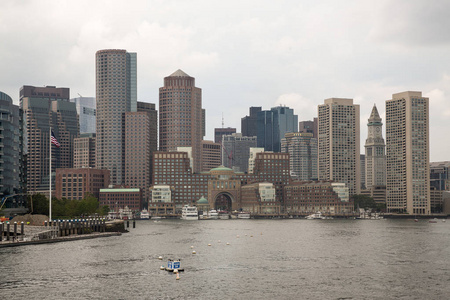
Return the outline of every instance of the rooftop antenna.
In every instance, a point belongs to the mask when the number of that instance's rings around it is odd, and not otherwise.
[[[83,97],[80,93],[76,93],[82,98]]]

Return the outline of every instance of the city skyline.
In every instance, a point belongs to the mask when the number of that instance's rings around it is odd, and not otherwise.
[[[392,94],[407,91],[422,91],[424,96],[430,98],[430,161],[449,161],[446,151],[450,146],[450,139],[441,139],[438,134],[449,128],[450,63],[447,58],[450,36],[446,31],[446,13],[450,8],[449,3],[436,3],[432,6],[419,2],[348,3],[344,4],[326,1],[297,3],[287,1],[281,5],[266,3],[247,2],[238,6],[237,2],[213,3],[199,1],[193,4],[137,1],[132,6],[113,1],[105,11],[102,3],[78,2],[62,2],[55,5],[50,2],[34,1],[19,3],[5,1],[0,4],[0,24],[5,30],[0,31],[2,42],[0,53],[4,59],[0,90],[13,98],[14,104],[18,104],[20,87],[24,85],[42,86],[49,85],[71,88],[71,99],[80,94],[86,97],[95,97],[95,84],[94,53],[102,49],[123,49],[138,53],[138,101],[158,104],[158,88],[162,86],[163,78],[179,68],[194,77],[203,91],[203,106],[206,110],[206,140],[213,140],[213,128],[220,128],[224,113],[225,127],[235,127],[241,132],[240,120],[247,115],[249,106],[260,106],[265,110],[283,104],[293,109],[300,121],[311,120],[317,116],[317,107],[325,99],[333,97],[352,98],[361,108],[361,124],[365,124],[375,103],[382,119],[385,119],[385,102]],[[367,133],[367,127],[362,125],[360,139],[363,146]],[[21,22],[24,13],[35,16],[28,22]],[[423,19],[432,18],[433,22],[417,22],[417,15]],[[34,13],[45,9],[45,14]]]

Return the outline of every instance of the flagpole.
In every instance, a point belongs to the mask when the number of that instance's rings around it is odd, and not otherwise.
[[[52,193],[51,188],[52,190],[51,184],[52,186],[51,177],[52,153],[52,143],[51,139],[52,129],[50,126],[49,137],[49,171],[50,169],[49,176],[49,221],[52,221]]]

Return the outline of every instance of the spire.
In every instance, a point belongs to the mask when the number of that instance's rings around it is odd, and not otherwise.
[[[371,114],[368,120],[369,121],[369,125],[381,125],[381,120],[382,120],[379,114],[375,104],[374,105]],[[376,124],[377,123],[379,124]]]

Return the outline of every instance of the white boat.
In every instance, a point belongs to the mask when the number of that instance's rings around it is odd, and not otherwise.
[[[150,215],[147,209],[143,209],[140,214],[140,219],[146,219],[146,220],[150,219]]]
[[[198,220],[198,212],[197,208],[198,207],[185,205],[182,209],[182,214],[181,219],[186,220]]]
[[[124,220],[128,220],[133,219],[133,214],[131,210],[131,209],[127,208],[129,207],[127,206],[126,205],[124,209],[119,209],[119,218]]]
[[[218,214],[217,210],[213,210],[215,209],[211,210],[210,210],[208,214],[208,219],[219,219],[219,212]]]
[[[251,215],[250,212],[240,212],[237,214],[237,218],[240,219],[250,219]]]
[[[110,220],[118,219],[119,217],[118,212],[112,211],[108,212],[108,214],[107,219]]]
[[[320,212],[317,212],[313,214],[309,215],[306,217],[305,218],[309,220],[316,219],[324,219],[325,217],[321,215],[323,214],[319,211]]]

